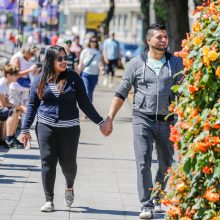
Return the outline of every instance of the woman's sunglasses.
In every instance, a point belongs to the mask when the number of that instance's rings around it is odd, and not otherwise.
[[[90,43],[97,43],[97,40],[91,40]]]
[[[66,61],[68,60],[68,56],[66,55],[62,56],[59,56],[56,58],[58,62],[62,62],[63,60]]]

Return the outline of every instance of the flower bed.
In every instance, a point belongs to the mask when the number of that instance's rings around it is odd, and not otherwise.
[[[180,219],[185,220],[197,219],[204,220],[215,220],[220,219],[220,0],[212,0],[202,6],[197,7],[196,12],[200,14],[194,24],[192,33],[187,35],[187,39],[183,40],[182,47],[182,51],[175,54],[182,57],[184,66],[184,79],[182,84],[178,86],[174,86],[173,90],[181,94],[178,101],[170,106],[171,110],[178,115],[178,121],[171,129],[171,133],[170,140],[174,142],[175,149],[178,150],[178,160],[168,172],[170,189],[162,201],[162,203],[169,206],[167,213],[167,219],[172,220]]]

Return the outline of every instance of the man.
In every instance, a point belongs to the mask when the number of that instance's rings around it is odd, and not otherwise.
[[[109,86],[111,89],[113,86],[115,71],[115,67],[116,67],[121,56],[120,51],[119,42],[115,40],[115,35],[113,32],[110,34],[110,38],[108,38],[104,41],[103,46],[103,53],[104,61],[106,65],[106,73],[107,75],[104,80],[103,84],[105,87],[108,83],[110,77],[110,81]]]
[[[78,35],[75,35],[73,39],[72,45],[70,50],[75,53],[79,61],[80,58],[80,55],[83,49],[82,45],[80,43],[80,39]]]
[[[134,86],[133,119],[132,118],[134,141],[134,146],[137,169],[137,178],[139,199],[142,204],[142,210],[139,216],[142,219],[151,219],[153,216],[153,212],[162,212],[161,206],[158,197],[152,198],[150,189],[153,188],[151,167],[153,144],[155,144],[159,163],[159,167],[157,172],[155,181],[161,184],[163,190],[166,184],[164,178],[166,172],[173,162],[173,148],[171,142],[169,141],[170,125],[174,123],[174,118],[170,117],[165,121],[165,117],[169,114],[168,107],[174,98],[174,95],[171,89],[172,86],[178,83],[181,77],[174,77],[174,75],[182,69],[182,63],[180,59],[175,57],[166,51],[168,46],[168,37],[167,32],[164,26],[159,24],[153,24],[149,26],[146,36],[146,39],[149,49],[142,54],[132,59],[128,64],[120,84],[116,91],[116,95],[113,99],[108,116],[106,120],[104,135],[108,136],[112,130],[112,122],[116,114],[123,104],[132,86]]]
[[[18,124],[19,118],[21,112],[24,112],[24,108],[23,106],[15,105],[9,102],[7,98],[9,90],[9,85],[17,80],[19,71],[18,68],[10,64],[7,64],[3,67],[3,71],[4,75],[0,80],[0,120],[2,123],[4,137],[6,135],[5,141],[7,146],[10,147],[19,147],[17,148],[23,147],[23,145],[15,136]]]
[[[70,40],[66,40],[64,43],[64,47],[68,56],[67,64],[67,68],[74,71],[78,73],[79,72],[78,70],[78,66],[79,60],[75,53],[70,50],[72,43],[72,41]]]

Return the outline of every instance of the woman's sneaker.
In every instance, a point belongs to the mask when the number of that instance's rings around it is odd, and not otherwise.
[[[74,194],[73,189],[66,189],[65,192],[64,202],[67,207],[71,207],[72,204],[74,200]]]
[[[41,212],[52,212],[53,211],[55,207],[53,202],[48,201],[41,207],[40,211],[41,209]]]

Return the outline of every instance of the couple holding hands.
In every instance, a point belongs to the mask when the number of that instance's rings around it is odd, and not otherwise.
[[[174,152],[173,147],[169,139],[170,125],[174,124],[174,117],[166,118],[169,113],[168,108],[170,104],[175,98],[175,96],[170,88],[181,80],[181,74],[175,77],[176,73],[182,70],[182,60],[167,52],[168,42],[168,35],[164,26],[159,24],[150,25],[146,34],[146,41],[149,49],[132,59],[127,65],[121,83],[118,87],[111,104],[108,116],[105,121],[97,112],[86,93],[85,87],[82,80],[78,74],[72,71],[67,69],[67,55],[64,48],[59,46],[53,46],[48,49],[44,61],[42,74],[37,76],[31,87],[30,96],[25,119],[22,128],[22,142],[26,145],[31,138],[29,129],[34,120],[36,114],[37,116],[36,131],[40,152],[42,168],[41,173],[46,202],[41,208],[41,211],[50,212],[54,210],[54,187],[56,172],[56,165],[59,160],[66,182],[64,201],[67,207],[71,207],[74,199],[74,182],[77,170],[76,158],[80,132],[79,119],[79,110],[77,106],[95,123],[98,124],[103,135],[107,136],[111,134],[113,127],[112,123],[115,116],[123,104],[133,85],[134,89],[133,114],[132,119],[134,147],[137,169],[137,179],[139,199],[142,205],[139,217],[143,219],[149,219],[153,218],[153,212],[162,212],[159,195],[152,197],[150,188],[153,188],[151,168],[152,155],[153,145],[156,148],[159,165],[155,180],[161,184],[163,190],[166,185],[164,179],[167,169],[172,165]]]

